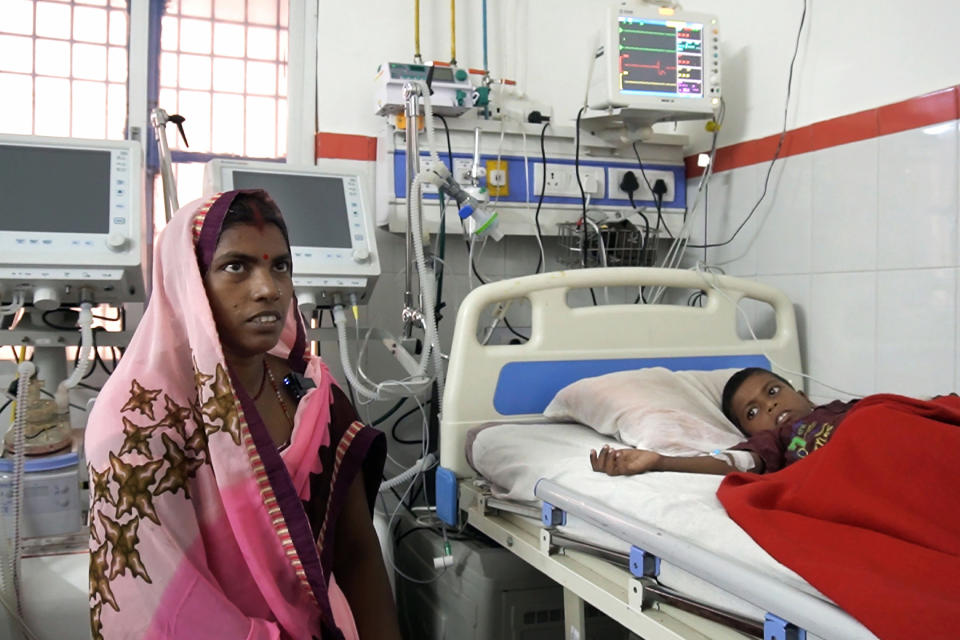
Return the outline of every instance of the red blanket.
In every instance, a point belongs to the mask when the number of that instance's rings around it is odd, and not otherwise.
[[[960,638],[960,398],[947,397],[927,402],[891,395],[875,395],[860,401],[845,419],[829,443],[806,458],[774,474],[734,473],[726,476],[717,494],[730,516],[773,557],[799,574],[882,639]]]

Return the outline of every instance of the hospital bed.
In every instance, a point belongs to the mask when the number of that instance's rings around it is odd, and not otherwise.
[[[775,561],[729,518],[714,495],[722,477],[696,474],[658,473],[613,478],[589,470],[588,451],[614,441],[576,424],[546,424],[542,412],[558,390],[575,380],[616,371],[658,366],[676,370],[773,367],[797,385],[802,381],[788,372],[801,370],[793,305],[779,290],[748,280],[681,270],[621,268],[553,272],[488,284],[469,293],[458,311],[442,408],[437,495],[437,514],[452,527],[469,524],[563,586],[566,639],[584,638],[584,603],[590,604],[646,640],[690,638],[874,638],[873,634],[792,571]],[[667,287],[668,294],[704,291],[703,307],[666,304],[613,304],[573,306],[568,302],[591,288],[603,298],[604,287]],[[490,309],[511,300],[528,300],[531,317],[529,341],[518,345],[483,345]],[[777,327],[770,337],[743,339],[738,336],[738,307],[748,298],[771,306]],[[488,444],[485,461],[477,461],[474,448],[482,436]]]

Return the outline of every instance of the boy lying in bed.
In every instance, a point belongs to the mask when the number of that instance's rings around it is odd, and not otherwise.
[[[816,407],[802,392],[796,391],[785,379],[765,369],[747,368],[735,373],[725,385],[722,396],[723,414],[749,438],[730,450],[749,452],[753,464],[736,468],[731,455],[718,451],[711,455],[687,457],[673,457],[642,449],[613,449],[605,446],[598,452],[591,450],[590,457],[593,470],[611,475],[630,475],[653,471],[671,471],[720,474],[743,470],[759,473],[772,473],[802,458],[827,443],[847,413],[857,401],[836,401]]]

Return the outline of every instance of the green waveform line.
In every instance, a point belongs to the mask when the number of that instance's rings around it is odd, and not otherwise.
[[[646,48],[636,47],[620,46],[621,50],[631,50],[653,52],[676,53],[675,49],[666,49]]]
[[[676,36],[674,31],[668,32],[648,31],[640,30],[626,29],[621,27],[620,32],[639,34],[652,35],[668,37],[672,38]]]

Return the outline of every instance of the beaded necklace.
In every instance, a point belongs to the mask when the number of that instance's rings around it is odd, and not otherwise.
[[[293,421],[288,411],[280,390],[273,375],[272,371],[269,366],[267,366],[265,360],[266,374],[275,393],[281,408],[288,422],[292,427]]]

